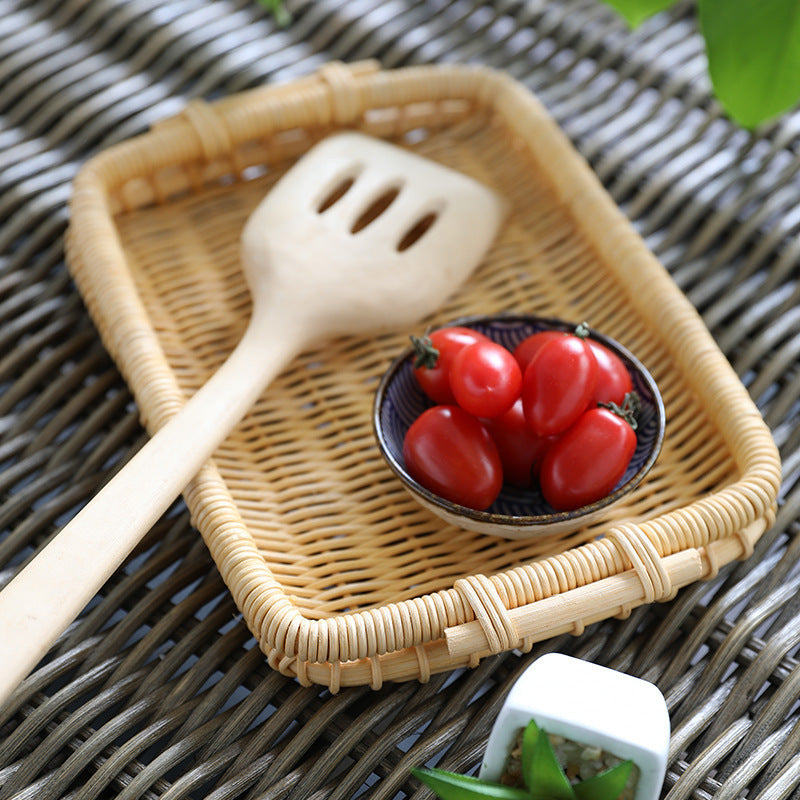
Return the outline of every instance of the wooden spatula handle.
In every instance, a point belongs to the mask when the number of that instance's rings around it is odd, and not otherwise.
[[[251,325],[238,347],[216,374],[186,404],[25,568],[0,593],[0,705],[13,692],[131,551],[195,475],[232,428],[246,413],[263,389],[291,358],[294,349],[288,342],[272,339],[272,347]]]

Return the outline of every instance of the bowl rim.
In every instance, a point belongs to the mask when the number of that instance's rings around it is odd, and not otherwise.
[[[380,419],[388,388],[396,375],[415,352],[410,344],[393,360],[382,376],[374,396],[372,418],[372,425],[379,449],[390,468],[412,493],[417,494],[427,502],[450,514],[484,525],[500,525],[512,528],[545,528],[558,523],[564,523],[594,514],[615,502],[638,486],[654,464],[663,446],[666,422],[664,402],[655,380],[643,363],[629,350],[616,340],[583,323],[588,328],[589,337],[604,345],[628,361],[640,375],[652,393],[656,431],[650,452],[641,467],[623,484],[607,495],[591,504],[571,510],[534,515],[509,515],[485,510],[479,511],[445,499],[415,481],[389,449]],[[574,331],[578,324],[556,317],[520,312],[498,312],[500,313],[463,316],[429,329],[426,333],[445,327],[468,327],[495,322],[525,324],[537,323],[556,330]]]

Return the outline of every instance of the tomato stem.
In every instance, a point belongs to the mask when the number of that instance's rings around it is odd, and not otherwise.
[[[587,322],[583,322],[578,324],[574,330],[574,335],[583,340],[589,336],[590,332],[589,326]]]
[[[422,337],[410,336],[411,341],[414,349],[414,369],[424,367],[432,370],[436,365],[440,354],[438,349],[434,346],[430,337],[426,334]]]
[[[633,430],[637,430],[638,426],[638,422],[637,417],[641,409],[641,400],[636,392],[632,391],[625,394],[622,406],[612,402],[604,402],[598,403],[599,406],[609,410],[626,421],[631,426]]]

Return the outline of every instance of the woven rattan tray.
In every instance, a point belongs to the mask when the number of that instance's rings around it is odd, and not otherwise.
[[[245,220],[276,179],[313,143],[337,129],[354,128],[391,140],[478,178],[507,197],[510,212],[499,237],[478,273],[429,324],[471,314],[518,310],[582,320],[621,341],[649,367],[662,391],[667,411],[665,445],[656,466],[632,495],[593,526],[546,539],[505,540],[448,527],[410,499],[379,455],[371,427],[371,405],[378,378],[407,341],[408,330],[369,339],[343,338],[300,357],[272,386],[184,493],[194,519],[253,634],[273,667],[306,683],[380,686],[384,680],[425,679],[434,672],[476,664],[480,656],[532,643],[673,595],[682,585],[713,575],[722,564],[747,556],[773,517],[781,466],[769,432],[746,392],[698,316],[534,97],[504,74],[475,67],[420,67],[384,72],[370,64],[331,64],[296,84],[256,90],[209,104],[192,102],[183,114],[91,159],[75,181],[67,255],[71,271],[108,348],[135,394],[147,429],[157,430],[225,359],[245,329],[250,301],[238,263],[238,239]]]

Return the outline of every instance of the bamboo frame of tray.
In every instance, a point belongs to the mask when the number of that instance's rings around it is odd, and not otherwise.
[[[533,643],[674,595],[680,587],[714,574],[721,565],[746,556],[773,518],[780,477],[780,460],[766,425],[701,320],[534,96],[507,76],[484,68],[448,66],[379,71],[375,64],[333,64],[294,84],[254,90],[210,104],[193,101],[181,115],[92,158],[74,181],[67,260],[100,334],[136,396],[145,426],[154,432],[219,365],[242,334],[249,312],[249,296],[238,266],[237,245],[242,223],[275,179],[315,141],[340,128],[355,128],[403,144],[490,184],[509,199],[509,214],[498,240],[476,275],[430,323],[439,324],[461,314],[524,310],[583,320],[617,338],[651,367],[668,407],[665,445],[659,460],[643,484],[601,522],[565,535],[529,541],[506,541],[451,528],[416,505],[381,462],[369,425],[374,382],[408,338],[405,330],[368,340],[341,339],[302,356],[268,391],[186,490],[184,498],[249,628],[273,667],[306,683],[380,686],[384,680],[426,680],[432,673],[475,664],[484,655]]]

